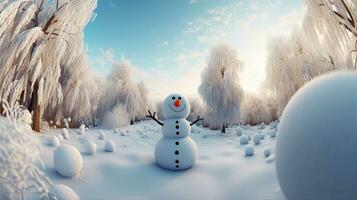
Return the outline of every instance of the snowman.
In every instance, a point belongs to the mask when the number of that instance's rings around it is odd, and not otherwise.
[[[197,149],[196,145],[193,140],[189,137],[191,130],[191,126],[201,120],[204,120],[199,117],[199,118],[190,124],[186,119],[190,111],[190,106],[188,100],[184,96],[177,94],[170,94],[164,101],[162,108],[162,112],[165,119],[163,123],[158,120],[155,116],[155,112],[152,114],[149,109],[148,117],[154,120],[162,126],[162,130],[163,136],[159,141],[156,146],[155,151],[155,158],[158,165],[163,168],[173,170],[183,170],[192,167],[195,162],[197,155]]]

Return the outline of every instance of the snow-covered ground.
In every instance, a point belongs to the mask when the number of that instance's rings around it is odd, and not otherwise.
[[[236,127],[228,129],[228,133],[224,135],[217,131],[212,131],[205,128],[194,126],[191,136],[198,146],[199,157],[193,168],[185,171],[170,171],[159,168],[155,163],[154,156],[154,148],[161,135],[161,127],[150,121],[144,121],[134,125],[120,129],[125,134],[117,133],[113,130],[90,129],[83,135],[78,135],[75,129],[70,130],[70,139],[62,142],[74,145],[82,152],[83,162],[83,169],[80,177],[75,179],[63,177],[56,172],[53,165],[53,153],[56,148],[48,145],[48,135],[60,135],[61,129],[51,129],[45,135],[40,136],[43,144],[42,158],[45,165],[45,171],[53,183],[67,185],[77,193],[81,199],[284,199],[283,195],[279,188],[275,172],[274,159],[274,153],[266,158],[264,152],[267,148],[274,151],[275,139],[268,134],[275,130],[273,126],[242,126],[244,133],[252,137],[256,133],[262,133],[265,137],[259,145],[255,145],[251,139],[247,145],[240,145],[240,138],[237,134]],[[83,141],[89,138],[97,144],[97,151],[95,155],[89,155],[84,152]],[[106,140],[113,140],[116,145],[116,152],[104,152],[104,145]],[[253,146],[255,150],[254,155],[250,157],[245,157],[245,150],[246,146]],[[99,131],[104,131],[104,140],[98,140]]]

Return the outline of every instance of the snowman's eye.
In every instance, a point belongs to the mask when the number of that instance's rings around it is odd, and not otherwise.
[[[175,100],[175,97],[172,97],[173,100]]]
[[[181,100],[181,97],[179,97],[177,98]]]

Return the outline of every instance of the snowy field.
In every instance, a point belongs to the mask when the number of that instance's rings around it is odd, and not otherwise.
[[[67,185],[77,193],[81,199],[284,199],[283,195],[279,188],[275,172],[274,159],[274,153],[265,158],[264,151],[269,148],[274,152],[275,137],[270,136],[275,133],[274,125],[258,126],[241,126],[244,134],[252,137],[248,144],[240,144],[241,137],[237,135],[237,127],[228,129],[228,133],[224,135],[217,131],[212,131],[205,128],[194,126],[191,136],[198,146],[199,157],[193,168],[185,171],[169,171],[159,168],[154,162],[154,149],[157,142],[161,137],[161,127],[150,121],[144,121],[132,126],[128,126],[117,132],[113,130],[91,129],[87,130],[84,135],[78,135],[76,129],[70,129],[70,139],[62,142],[74,145],[81,151],[84,162],[83,169],[80,177],[74,179],[63,177],[56,172],[53,166],[53,153],[55,148],[48,144],[49,135],[57,135],[61,134],[61,129],[51,129],[45,135],[40,136],[43,144],[42,158],[45,165],[45,171],[53,183]],[[95,155],[87,155],[83,143],[89,138],[97,144],[97,151]],[[116,152],[104,152],[104,144],[107,139],[116,142]],[[261,133],[264,137],[260,144],[254,145],[253,137],[257,133]],[[245,149],[249,145],[255,149],[254,155],[245,157]],[[99,140],[98,135],[101,130],[105,136],[104,140]]]

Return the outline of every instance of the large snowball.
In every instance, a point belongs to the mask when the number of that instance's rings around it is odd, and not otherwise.
[[[58,200],[79,200],[79,198],[77,194],[70,188],[68,186],[62,185],[56,185],[53,187],[54,193],[54,194]]]
[[[276,171],[281,188],[283,192],[288,199],[357,199],[357,83],[357,74],[352,72],[339,72],[323,76],[312,81],[295,94],[286,107],[282,115],[277,136],[276,153]]]
[[[61,175],[67,177],[74,177],[80,174],[80,172],[83,166],[83,160],[81,155],[79,151],[74,147],[70,145],[66,144],[62,144],[55,150],[53,158],[54,166],[57,172]]]

